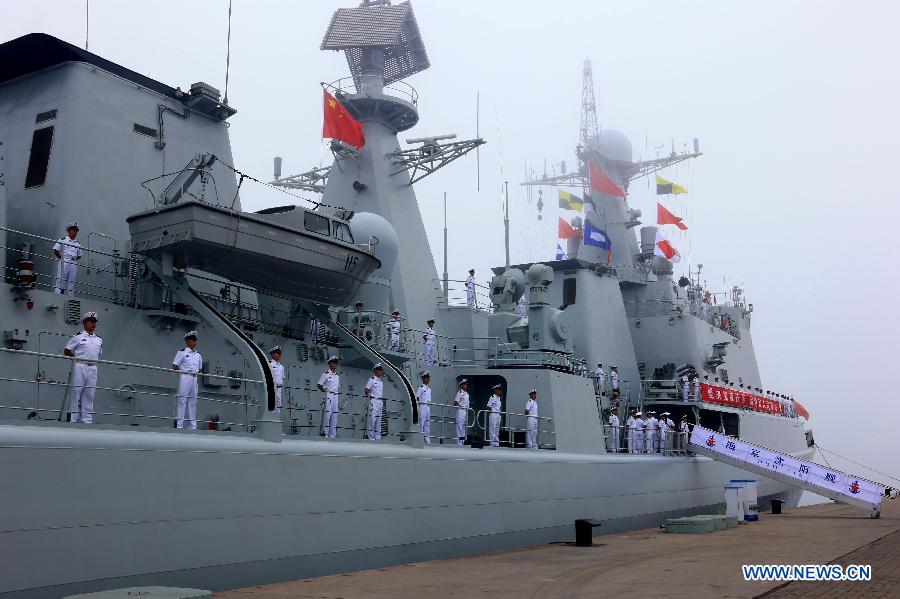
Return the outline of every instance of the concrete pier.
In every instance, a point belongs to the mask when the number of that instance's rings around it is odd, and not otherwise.
[[[783,515],[760,514],[760,522],[743,524],[736,529],[698,535],[667,534],[658,528],[594,537],[595,547],[584,548],[558,543],[456,559],[426,562],[220,592],[214,596],[222,599],[328,598],[394,598],[498,596],[551,598],[613,596],[618,598],[633,597],[749,598],[830,597],[861,595],[868,597],[897,597],[900,590],[900,501],[885,500],[881,519],[871,519],[859,509],[832,503],[787,510]],[[871,564],[872,582],[745,582],[742,576],[741,564]]]

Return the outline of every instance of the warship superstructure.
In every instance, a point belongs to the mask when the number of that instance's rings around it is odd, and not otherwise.
[[[457,304],[435,266],[412,183],[484,143],[425,137],[403,149],[397,136],[418,123],[417,93],[403,80],[431,65],[410,3],[366,2],[335,11],[321,49],[345,52],[352,77],[325,86],[366,129],[361,149],[334,140],[331,170],[282,179],[282,186],[323,192],[315,202],[243,213],[240,202],[255,182],[232,159],[227,122],[235,113],[207,83],[176,89],[45,34],[31,34],[0,45],[0,224],[6,300],[0,306],[4,345],[0,350],[0,506],[0,594],[44,597],[147,583],[217,589],[507,548],[566,538],[575,518],[597,518],[606,532],[659,524],[663,517],[713,510],[723,502],[722,486],[742,471],[674,444],[658,453],[630,453],[624,438],[616,446],[607,423],[611,410],[656,409],[800,458],[811,458],[815,444],[788,402],[768,411],[681,395],[680,376],[688,372],[740,379],[747,388],[762,388],[750,334],[751,310],[739,297],[703,313],[692,284],[678,285],[670,262],[652,254],[653,227],[638,231],[626,199],[596,193],[594,199],[616,251],[612,257],[577,243],[567,259],[496,267],[480,310]],[[92,425],[66,422],[73,361],[60,351],[86,311],[97,311],[103,345]],[[199,431],[173,428],[176,380],[169,363],[188,330],[198,330],[204,365],[200,378]],[[83,251],[74,296],[54,293],[57,265],[50,248],[69,222],[79,222]],[[341,383],[337,439],[322,438],[322,397],[315,384],[331,354],[339,355]],[[634,168],[629,140],[610,128],[596,131],[596,152],[612,178],[623,185]],[[368,401],[361,393],[376,361],[386,366],[383,440],[365,440]],[[431,444],[424,444],[414,392],[423,369],[432,372]],[[503,400],[501,447],[485,447],[488,396],[499,383]],[[463,377],[471,395],[465,446],[456,446],[454,395]],[[538,450],[525,450],[525,401],[533,388],[539,400]],[[619,395],[581,371],[581,360],[619,367]],[[268,350],[281,345],[286,373],[282,409],[277,412]],[[761,479],[759,496],[796,503],[800,491],[775,480]],[[423,325],[433,316],[438,336],[435,363],[425,363]],[[400,344],[393,344],[386,326],[395,308],[403,315]],[[515,310],[523,293],[528,296],[525,316]]]

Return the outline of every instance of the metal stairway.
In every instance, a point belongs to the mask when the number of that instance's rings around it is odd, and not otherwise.
[[[766,478],[778,481],[868,511],[873,519],[880,517],[881,501],[885,494],[885,486],[840,471],[829,468],[716,432],[696,425],[690,436],[690,450]]]

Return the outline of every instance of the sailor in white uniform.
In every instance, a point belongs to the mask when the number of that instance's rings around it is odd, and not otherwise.
[[[334,355],[328,359],[328,368],[320,377],[317,384],[318,390],[324,393],[323,406],[322,434],[327,438],[333,438],[337,437],[336,430],[337,417],[339,409],[340,376],[336,373],[339,362],[338,356]]]
[[[527,428],[526,433],[526,445],[527,449],[538,449],[537,439],[539,411],[538,406],[536,401],[537,393],[536,389],[532,389],[529,393],[529,398],[525,406],[525,411]]]
[[[70,339],[66,344],[64,350],[64,355],[75,358],[72,372],[71,385],[68,393],[70,422],[92,423],[93,407],[97,381],[97,366],[96,362],[102,354],[102,339],[95,334],[97,322],[97,312],[87,312],[82,317],[83,331]]]
[[[663,413],[658,421],[659,437],[659,443],[658,441],[659,448],[662,453],[667,453],[669,449],[668,443],[670,436],[670,430],[667,424],[666,417],[667,413]]]
[[[684,374],[681,379],[682,389],[682,397],[683,401],[688,401],[690,393],[690,383],[687,374]]]
[[[424,346],[424,360],[426,365],[433,365],[435,361],[436,333],[433,327],[435,320],[434,318],[430,318],[427,322],[427,327],[423,336]]]
[[[607,437],[610,441],[610,451],[615,453],[619,451],[620,445],[620,421],[615,409],[610,412],[609,421],[609,432]]]
[[[678,439],[678,449],[682,451],[686,448],[688,440],[690,436],[690,430],[687,415],[683,415],[681,419],[680,428],[680,433]]]
[[[369,410],[367,426],[367,436],[369,440],[381,440],[383,403],[383,379],[384,372],[382,363],[378,362],[373,367],[373,376],[368,380],[364,389],[364,395],[369,398]]]
[[[502,385],[496,384],[492,387],[493,393],[487,402],[487,406],[490,411],[489,418],[489,438],[491,447],[499,447],[499,433],[501,422],[502,401],[501,396]]]
[[[595,371],[597,382],[597,390],[599,395],[606,396],[606,374],[602,363],[598,363],[597,369]]]
[[[696,372],[692,378],[693,396],[693,401],[699,401],[701,395],[700,391],[701,387],[701,382],[698,374]]]
[[[395,309],[392,313],[391,318],[387,324],[388,330],[389,331],[390,345],[391,350],[397,352],[400,348],[401,322],[400,315],[400,311]]]
[[[636,453],[636,444],[635,440],[636,436],[635,432],[636,430],[636,419],[635,410],[633,409],[629,412],[629,416],[626,420],[628,453]]]
[[[76,239],[79,228],[77,223],[69,223],[66,228],[67,235],[57,240],[52,249],[53,254],[59,260],[54,291],[58,295],[64,292],[68,296],[74,296],[74,291],[78,267],[78,262],[82,256],[82,246]]]
[[[458,446],[464,445],[467,429],[467,424],[469,401],[470,403],[468,391],[467,379],[464,378],[459,381],[459,390],[454,399],[453,404],[456,408],[456,442]]]
[[[527,315],[528,306],[528,302],[524,293],[517,301],[515,309],[516,314],[523,317]]]
[[[612,397],[619,397],[619,375],[616,366],[612,366],[610,374],[610,382],[612,390]]]
[[[642,416],[642,412],[636,412],[634,424],[634,453],[644,453],[645,449],[645,442],[644,444],[647,423]]]
[[[475,268],[468,270],[469,274],[466,280],[466,290],[467,304],[468,308],[473,310],[476,309],[475,280],[474,276],[475,274]]]
[[[185,412],[187,411],[188,428],[194,431],[197,427],[196,412],[198,389],[197,375],[202,371],[202,355],[196,351],[198,340],[197,331],[190,331],[184,335],[185,348],[177,352],[172,361],[172,369],[179,372],[176,414],[176,427],[180,429],[184,428]]]
[[[275,413],[280,416],[280,410],[282,406],[282,396],[285,378],[285,370],[283,364],[281,364],[282,350],[281,345],[274,345],[270,351],[270,358],[269,366],[273,376],[273,382],[275,386]]]
[[[418,404],[420,425],[425,444],[430,444],[430,410],[432,401],[430,384],[430,372],[426,370],[421,375],[422,385],[416,390],[416,397]]]
[[[650,411],[648,417],[645,422],[645,433],[644,437],[645,449],[647,453],[654,453],[658,452],[658,422],[655,411]]]

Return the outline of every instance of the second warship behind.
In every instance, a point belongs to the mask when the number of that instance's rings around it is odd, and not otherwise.
[[[713,394],[680,394],[683,374],[737,379],[748,389],[763,388],[753,349],[750,309],[740,297],[704,308],[696,284],[673,281],[671,261],[653,255],[654,227],[637,228],[626,198],[595,192],[596,218],[617,249],[613,256],[576,242],[568,259],[497,267],[480,310],[456,304],[447,280],[438,276],[412,183],[483,143],[430,138],[402,149],[396,136],[418,123],[417,95],[403,80],[431,65],[410,3],[368,2],[334,12],[321,48],[345,52],[352,77],[325,86],[366,131],[361,149],[335,140],[332,167],[281,180],[281,186],[323,192],[318,203],[242,213],[241,199],[253,182],[233,162],[226,121],[235,113],[211,86],[198,82],[186,93],[47,35],[33,33],[0,45],[0,226],[6,290],[0,309],[5,344],[0,350],[0,506],[0,595],[40,597],[146,584],[219,589],[508,548],[566,538],[576,517],[602,520],[604,532],[656,525],[666,517],[715,510],[723,501],[723,485],[744,472],[669,441],[658,453],[629,453],[628,430],[612,431],[606,423],[613,410],[623,421],[631,408],[659,411],[806,460],[816,452],[811,435],[789,401],[725,404]],[[66,422],[73,361],[60,351],[87,311],[97,312],[103,348],[92,424]],[[189,330],[198,330],[204,366],[199,379],[198,431],[173,428],[176,380],[168,362]],[[69,222],[79,222],[83,252],[73,296],[54,293],[57,264],[50,248]],[[636,168],[626,136],[603,128],[585,149],[623,187]],[[340,356],[338,439],[322,439],[322,396],[315,385],[332,354]],[[376,361],[385,365],[385,415],[380,442],[365,439],[368,400],[361,393]],[[414,391],[423,369],[432,372],[431,444],[424,440]],[[497,384],[502,396],[501,447],[485,447],[488,398]],[[471,397],[464,446],[456,446],[454,394],[465,377]],[[526,450],[525,400],[534,388],[540,408],[537,450]],[[619,394],[580,371],[582,361],[618,366]],[[773,479],[760,479],[759,496],[797,503],[800,490]],[[280,345],[286,377],[279,413],[267,351]],[[436,319],[436,361],[426,364],[422,337],[427,319]],[[392,344],[387,326],[394,308],[402,314],[400,343]],[[526,315],[514,309],[527,293]]]

